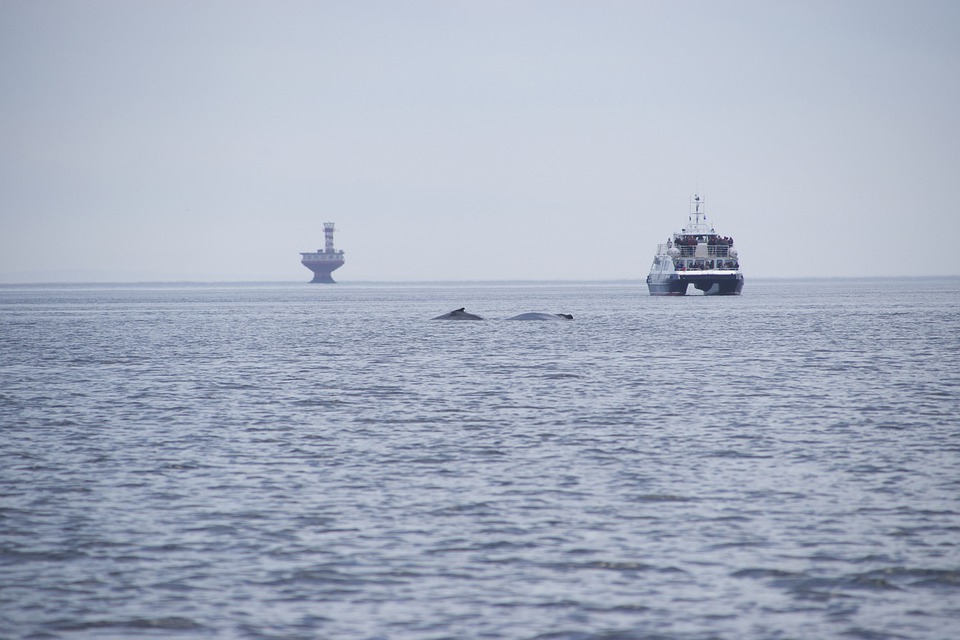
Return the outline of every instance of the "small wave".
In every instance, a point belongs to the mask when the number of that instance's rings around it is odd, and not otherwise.
[[[564,562],[539,563],[540,567],[567,572],[572,571],[608,571],[629,574],[650,572],[676,574],[686,574],[684,570],[671,566],[665,567],[634,561],[593,560],[595,561],[577,562],[570,561]]]
[[[438,516],[460,515],[469,514],[478,514],[487,513],[494,509],[494,504],[487,502],[477,502],[475,503],[467,503],[439,508],[431,511],[431,515]]]
[[[761,568],[750,568],[739,570],[731,574],[733,577],[742,578],[754,578],[758,579],[775,578],[794,578],[805,577],[805,574],[775,569]]]
[[[0,563],[7,565],[27,563],[46,562],[52,562],[56,563],[65,562],[88,558],[88,554],[84,552],[76,550],[72,550],[52,551],[48,552],[42,551],[20,551],[13,549],[4,549],[0,548]]]
[[[686,496],[668,494],[641,494],[632,497],[632,500],[638,502],[690,502],[698,499]]]
[[[901,584],[906,587],[915,587],[941,589],[960,589],[960,570],[938,569],[926,569],[903,567],[890,567],[862,573],[857,576],[858,580],[869,583],[888,584]]]
[[[707,452],[702,455],[705,457],[728,458],[745,459],[761,459],[772,458],[772,455],[763,455],[730,449],[732,450],[718,450]]]
[[[911,640],[911,637],[887,632],[876,631],[859,627],[854,627],[843,632],[842,636],[864,640]]]
[[[81,631],[99,629],[108,629],[112,628],[138,630],[195,631],[205,629],[205,626],[191,619],[177,616],[158,618],[140,618],[93,620],[80,622],[68,621],[53,622],[50,627],[62,631]]]
[[[818,576],[766,568],[750,568],[737,571],[731,574],[735,577],[757,579],[767,581],[771,586],[783,589],[800,599],[822,601],[838,597],[850,597],[847,591],[865,591],[888,592],[903,591],[904,587],[899,586],[887,570],[882,570],[829,577]]]

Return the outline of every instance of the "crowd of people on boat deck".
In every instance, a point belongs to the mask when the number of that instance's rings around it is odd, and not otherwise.
[[[724,245],[725,246],[732,246],[734,242],[732,237],[719,236],[713,235],[704,236],[690,235],[681,235],[673,239],[668,239],[668,248],[675,244],[678,246],[690,246],[694,247],[705,239],[707,244],[710,246]]]
[[[738,261],[734,260],[705,260],[701,259],[695,260],[688,260],[676,259],[674,262],[674,268],[678,271],[701,270],[726,269],[739,269]]]

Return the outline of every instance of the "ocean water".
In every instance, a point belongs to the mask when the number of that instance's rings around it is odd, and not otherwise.
[[[748,280],[742,297],[651,298],[642,283],[0,286],[0,638],[676,639],[863,638],[953,639],[960,633],[960,278],[928,280]],[[503,322],[504,317],[528,311],[573,313],[573,322]],[[439,322],[430,318],[462,306],[487,318],[482,322]]]

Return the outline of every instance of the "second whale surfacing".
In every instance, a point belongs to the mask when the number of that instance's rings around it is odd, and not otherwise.
[[[573,316],[570,314],[552,314],[546,313],[533,312],[529,313],[525,313],[505,319],[508,320],[535,320],[540,321],[563,320],[572,320]]]
[[[465,312],[465,308],[462,307],[432,319],[437,320],[483,320],[482,317],[471,313]]]

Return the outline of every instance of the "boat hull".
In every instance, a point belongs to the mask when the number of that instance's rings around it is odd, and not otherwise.
[[[737,295],[741,293],[744,281],[742,273],[699,273],[681,272],[679,273],[672,273],[659,278],[648,276],[647,282],[650,295],[686,295],[690,284],[707,295]]]

